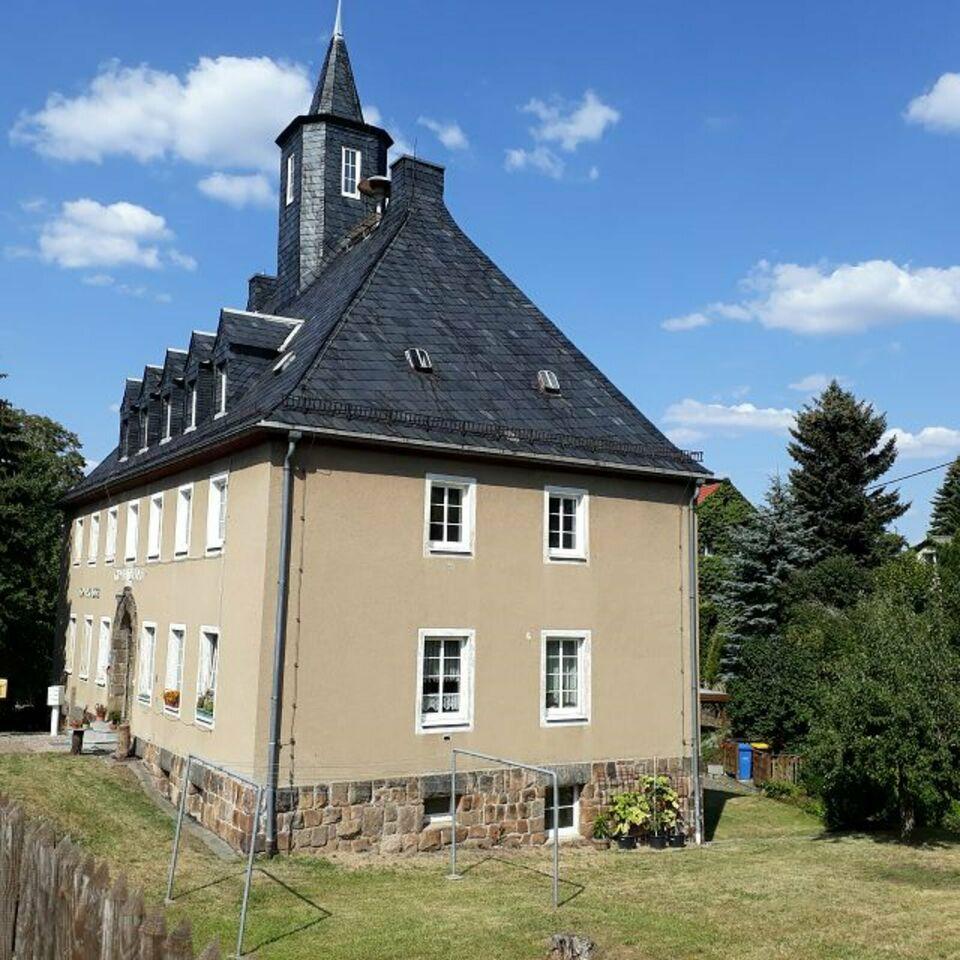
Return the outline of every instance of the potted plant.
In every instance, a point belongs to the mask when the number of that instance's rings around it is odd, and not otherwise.
[[[592,838],[596,847],[601,848],[608,848],[613,838],[613,830],[608,815],[604,813],[598,813],[594,820]]]
[[[98,702],[95,706],[95,715],[97,720],[102,721],[106,720],[107,714],[107,709],[106,705]]]
[[[680,799],[669,778],[664,775],[646,776],[642,782],[642,793],[648,797],[652,813],[653,832],[650,837],[650,845],[655,849],[665,849],[676,830],[680,812]]]
[[[212,722],[214,710],[214,691],[209,689],[199,695],[197,699],[196,708],[198,718],[208,722]]]
[[[121,720],[121,712],[115,709],[108,712],[108,720],[112,730],[117,730]]]
[[[650,815],[650,807],[647,799],[642,793],[635,791],[626,791],[613,796],[608,813],[611,824],[611,831],[618,846],[622,849],[635,849],[639,834],[649,821]]]
[[[163,700],[165,707],[171,710],[178,710],[180,706],[180,691],[176,689],[166,689],[163,694]]]

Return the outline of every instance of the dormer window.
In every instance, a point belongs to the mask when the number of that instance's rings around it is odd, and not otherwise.
[[[360,197],[359,186],[361,163],[361,151],[344,146],[342,150],[342,195],[355,199]]]
[[[538,372],[538,385],[540,390],[545,393],[552,394],[560,394],[560,386],[558,378],[554,371],[545,369]]]
[[[121,419],[119,452],[121,461],[127,459],[129,452],[129,420],[126,416]]]
[[[216,367],[217,383],[217,397],[218,403],[216,417],[221,417],[226,413],[227,393],[227,367],[226,363],[221,363]]]
[[[194,380],[187,384],[185,402],[186,406],[185,408],[187,424],[185,432],[195,430],[197,423],[197,382]]]
[[[433,369],[431,358],[426,350],[421,348],[411,348],[405,351],[406,358],[411,368],[417,372],[426,373],[431,373]]]
[[[171,439],[172,433],[172,405],[170,396],[164,396],[161,401],[161,407],[163,427],[163,436],[161,442],[167,442]]]
[[[148,447],[148,410],[142,407],[138,412],[138,417],[140,437],[140,448],[138,452],[144,452]]]
[[[296,159],[295,154],[291,153],[287,158],[286,165],[285,204],[288,206],[294,202],[295,196],[295,185]]]

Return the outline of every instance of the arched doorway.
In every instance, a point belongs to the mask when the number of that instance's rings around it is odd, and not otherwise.
[[[125,586],[121,594],[117,594],[117,605],[113,621],[109,670],[108,703],[108,712],[120,712],[121,722],[128,722],[133,679],[132,672],[138,621],[136,601],[131,586]]]

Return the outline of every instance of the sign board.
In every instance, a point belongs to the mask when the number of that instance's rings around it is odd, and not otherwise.
[[[52,707],[58,707],[62,705],[64,701],[64,686],[60,685],[48,686],[47,699],[47,706]]]
[[[0,699],[4,699],[7,697],[8,681],[6,678],[0,678]]]
[[[81,587],[79,590],[79,596],[83,598],[99,599],[101,595],[101,591],[99,587]]]
[[[128,567],[118,568],[114,570],[114,580],[118,582],[122,581],[130,583],[135,582],[141,582],[144,578],[145,572],[142,567]]]

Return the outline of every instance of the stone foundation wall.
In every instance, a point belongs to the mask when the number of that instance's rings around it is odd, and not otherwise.
[[[373,852],[390,855],[440,850],[451,842],[451,821],[427,817],[424,805],[450,796],[450,774],[435,774],[422,776],[324,783],[278,790],[278,842],[280,849],[324,854],[336,851]],[[552,801],[550,785],[535,773],[518,769],[504,769],[457,774],[457,841],[467,848],[518,847],[545,843],[545,810]],[[245,851],[253,821],[255,791],[233,777],[193,764],[186,809],[199,822],[236,849]],[[560,787],[579,785],[579,834],[585,839],[591,836],[595,816],[605,810],[613,794],[637,788],[640,777],[654,773],[654,760],[618,760],[555,765]],[[137,752],[161,794],[178,804],[186,760],[149,743],[138,741]],[[690,792],[689,762],[679,758],[658,759],[656,772],[668,775],[684,801],[684,816],[687,821]],[[257,846],[264,842],[262,820]]]

